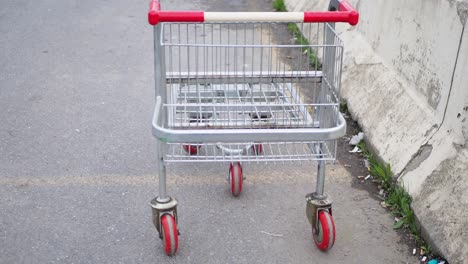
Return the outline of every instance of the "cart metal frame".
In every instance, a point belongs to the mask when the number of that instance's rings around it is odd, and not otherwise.
[[[158,0],[151,0],[148,16],[150,24],[154,26],[154,66],[156,103],[152,122],[153,134],[157,139],[157,163],[159,179],[159,195],[151,201],[154,223],[168,255],[174,255],[178,247],[177,200],[169,196],[166,189],[166,167],[168,163],[191,162],[224,162],[230,164],[229,177],[233,193],[236,197],[242,189],[243,178],[241,162],[276,162],[313,160],[318,162],[315,192],[306,195],[306,215],[311,224],[317,246],[324,251],[330,249],[333,245],[335,235],[330,198],[324,191],[326,162],[336,160],[336,140],[345,134],[346,123],[339,111],[339,100],[343,43],[334,30],[335,22],[346,22],[352,25],[357,24],[359,15],[345,0],[330,0],[329,12],[294,12],[286,13],[264,12],[212,12],[190,11],[161,11]],[[305,23],[314,23],[317,27],[317,44],[272,44],[270,33],[281,23],[298,23],[303,32]],[[323,61],[312,63],[310,56],[294,70],[279,59],[279,52],[290,49],[313,53]],[[266,41],[256,35],[270,36]],[[312,95],[303,95],[312,90]]]

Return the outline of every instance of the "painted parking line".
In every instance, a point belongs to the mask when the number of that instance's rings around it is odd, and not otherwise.
[[[75,176],[72,175],[42,176],[33,177],[31,176],[15,177],[0,177],[0,186],[30,187],[31,186],[94,186],[119,185],[136,186],[152,186],[156,187],[158,183],[158,179],[157,175],[131,175],[109,174],[103,175]],[[246,184],[289,184],[312,183],[315,177],[315,171],[311,169],[309,173],[307,167],[298,167],[300,168],[288,169],[282,168],[278,170],[273,169],[256,171],[245,170]],[[227,183],[226,174],[218,175],[204,175],[200,172],[193,174],[173,174],[169,173],[167,179],[167,184],[172,185],[223,185]],[[345,169],[341,166],[329,166],[330,168],[327,172],[327,176],[333,180],[340,178],[346,177],[347,173]]]

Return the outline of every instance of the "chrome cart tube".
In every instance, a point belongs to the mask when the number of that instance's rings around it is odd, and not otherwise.
[[[234,138],[249,139],[249,142],[260,142],[271,141],[275,142],[290,141],[295,141],[332,140],[337,139],[345,135],[346,131],[346,122],[342,114],[339,114],[336,126],[329,128],[305,128],[283,129],[247,129],[249,128],[241,129],[173,129],[163,125],[164,121],[160,120],[164,117],[162,98],[157,95],[155,108],[152,121],[153,131],[153,135],[160,140],[166,142],[192,143],[207,142],[223,142],[230,138]]]
[[[322,158],[320,154],[319,156],[318,165],[317,177],[316,186],[316,190],[315,194],[319,197],[323,196],[324,192],[325,176],[325,171],[326,163],[325,161],[320,158]],[[321,146],[317,148],[317,153],[321,152],[322,146]],[[322,145],[323,145],[323,143],[319,144]]]
[[[155,96],[160,98],[159,95],[166,99],[166,84],[165,71],[166,73],[165,64],[165,57],[164,52],[161,41],[162,41],[161,35],[162,29],[161,30],[162,24],[157,24],[159,25],[154,26],[154,60],[155,84]],[[171,199],[167,196],[166,187],[166,168],[164,162],[164,153],[165,143],[158,140],[156,148],[157,156],[157,162],[159,182],[159,194],[157,198],[157,201],[162,203],[167,202]]]
[[[160,96],[166,99],[166,78],[165,57],[164,52],[162,44],[162,26],[163,25],[159,24],[154,27],[153,33],[154,35],[154,61],[155,83],[155,97]]]
[[[167,195],[166,188],[166,167],[164,163],[163,156],[164,158],[163,149],[165,143],[158,140],[157,143],[157,165],[158,169],[159,185],[159,194],[157,198],[157,201],[162,203],[167,202],[170,200],[169,196]]]

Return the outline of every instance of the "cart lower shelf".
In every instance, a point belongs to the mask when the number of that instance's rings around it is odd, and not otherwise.
[[[329,150],[335,147],[330,148],[329,144],[334,144],[334,142],[315,141],[313,142],[291,142],[245,143],[196,143],[167,143],[168,147],[165,156],[164,160],[169,163],[186,162],[225,162],[229,163],[238,162],[273,162],[296,161],[324,160],[333,161],[336,154]]]

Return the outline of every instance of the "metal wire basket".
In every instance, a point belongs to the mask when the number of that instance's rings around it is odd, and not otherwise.
[[[334,160],[336,151],[335,139],[344,134],[344,123],[339,113],[339,94],[343,43],[329,24],[298,24],[299,28],[308,33],[315,43],[297,43],[293,40],[277,44],[271,44],[277,30],[291,24],[279,23],[163,23],[159,32],[160,38],[156,51],[159,56],[163,70],[159,79],[164,88],[161,92],[161,103],[155,111],[154,135],[170,143],[165,160],[169,162],[198,161],[285,161],[321,159]],[[264,141],[265,149],[271,152],[258,156],[250,156],[247,148]],[[207,150],[194,153],[179,151],[188,145]],[[295,56],[295,60],[285,60],[289,53]],[[223,147],[222,142],[226,142],[232,147]],[[159,115],[164,116],[165,120],[159,120]],[[302,142],[300,148],[296,142]]]

